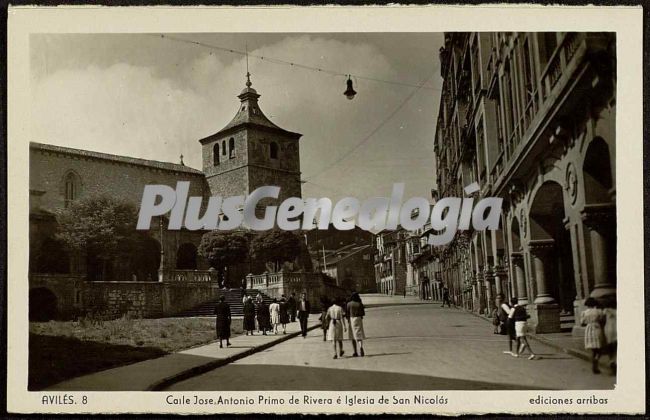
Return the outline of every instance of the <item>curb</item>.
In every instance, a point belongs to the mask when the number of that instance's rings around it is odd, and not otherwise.
[[[398,303],[384,303],[368,304],[364,304],[365,309],[366,308],[371,308],[388,307],[401,306],[422,305],[441,303],[439,302],[433,301],[429,301],[427,302],[420,302]]]
[[[210,371],[269,348],[292,338],[299,336],[302,333],[300,331],[284,335],[276,339],[244,351],[223,359],[217,359],[198,366],[193,367],[164,378],[155,382],[147,387],[144,391],[161,391],[174,384],[190,378]],[[306,329],[310,331],[321,327],[322,326],[318,323]]]

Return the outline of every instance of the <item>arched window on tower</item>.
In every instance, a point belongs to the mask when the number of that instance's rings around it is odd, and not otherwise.
[[[273,159],[278,159],[278,153],[279,151],[278,144],[274,142],[271,142],[270,145],[270,158]]]
[[[235,156],[235,143],[234,138],[230,138],[229,141],[229,159],[233,159]]]
[[[220,161],[219,160],[219,143],[215,143],[214,147],[213,148],[213,166],[215,166],[219,165]]]
[[[80,186],[80,182],[78,176],[74,172],[70,172],[65,176],[64,183],[64,199],[66,208],[77,198],[78,198]]]

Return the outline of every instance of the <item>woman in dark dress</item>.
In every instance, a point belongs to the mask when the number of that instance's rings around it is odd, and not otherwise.
[[[246,332],[246,335],[253,335],[255,327],[255,306],[252,301],[252,297],[248,297],[244,303],[243,312],[244,317],[243,322],[243,328]]]
[[[221,295],[215,308],[216,320],[216,334],[219,339],[220,343],[220,348],[223,348],[223,344],[222,342],[225,338],[227,346],[231,345],[229,341],[230,335],[231,318],[231,314],[229,305],[225,301],[225,296]]]
[[[289,315],[286,301],[284,297],[282,297],[279,304],[280,304],[280,323],[282,326],[283,330],[283,334],[286,334],[286,324],[289,323]]]
[[[256,309],[258,325],[258,330],[262,331],[263,335],[267,335],[267,330],[271,330],[270,314],[268,306],[264,302],[261,298],[256,305]]]
[[[329,324],[329,319],[327,319],[327,314],[328,310],[331,305],[329,300],[326,296],[322,296],[320,300],[321,308],[321,314],[319,319],[321,322],[321,326],[323,333],[323,341],[326,341],[327,337],[327,332]]]

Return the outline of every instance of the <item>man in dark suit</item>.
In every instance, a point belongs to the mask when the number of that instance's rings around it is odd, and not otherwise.
[[[301,298],[297,305],[298,317],[300,323],[301,331],[303,338],[305,338],[307,334],[307,324],[308,318],[310,311],[310,303],[307,299],[306,293],[302,293]]]
[[[289,313],[291,322],[295,322],[296,318],[296,307],[297,303],[295,297],[295,293],[291,293],[291,295],[289,298],[287,302],[287,306]]]

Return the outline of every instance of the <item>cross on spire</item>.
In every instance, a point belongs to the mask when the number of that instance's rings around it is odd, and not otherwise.
[[[246,86],[250,88],[252,84],[250,80],[249,64],[248,55],[247,43],[245,44],[246,60],[246,71],[247,69],[246,76],[247,80],[246,82]]]

